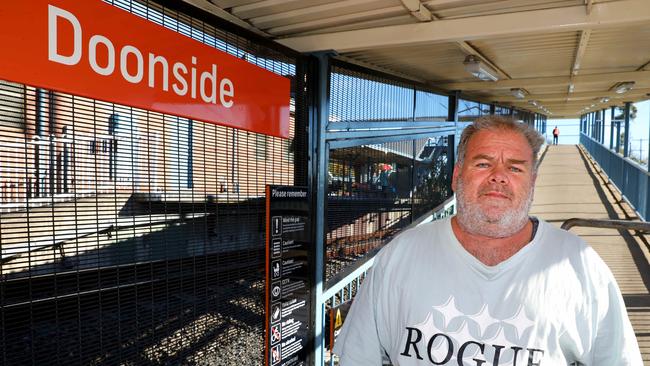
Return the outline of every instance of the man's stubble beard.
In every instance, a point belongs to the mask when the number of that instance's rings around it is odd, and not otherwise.
[[[470,203],[465,194],[463,178],[459,175],[457,183],[456,195],[458,207],[458,212],[456,219],[463,230],[475,235],[480,235],[493,238],[501,238],[511,236],[521,230],[526,224],[529,219],[529,211],[532,204],[534,193],[534,186],[530,187],[527,197],[518,206],[506,211],[495,219],[489,218],[483,211],[479,203]]]

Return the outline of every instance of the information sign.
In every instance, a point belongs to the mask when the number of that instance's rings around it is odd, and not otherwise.
[[[349,309],[351,305],[351,300],[336,307],[329,309],[328,313],[329,315],[326,320],[326,331],[325,333],[326,337],[325,344],[332,350],[342,327],[344,321],[347,316]]]
[[[311,264],[309,258],[311,231],[309,219],[309,207],[306,187],[280,186],[268,185],[266,191],[266,221],[267,265],[266,285],[267,291],[266,316],[266,366],[303,366],[307,364],[307,343],[310,335],[309,322],[311,309],[310,294],[311,283],[310,278]]]

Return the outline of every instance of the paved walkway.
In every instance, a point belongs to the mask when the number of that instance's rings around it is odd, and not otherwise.
[[[575,145],[550,146],[543,158],[538,176],[534,201],[531,214],[539,217],[559,226],[566,220],[573,217],[582,218],[639,220],[634,210],[621,199],[621,195],[613,184],[608,182],[606,175],[591,160],[590,156]],[[574,227],[570,231],[579,235],[595,248],[612,270],[622,291],[643,355],[645,364],[650,366],[650,246],[650,235],[643,236],[632,232],[592,228]]]

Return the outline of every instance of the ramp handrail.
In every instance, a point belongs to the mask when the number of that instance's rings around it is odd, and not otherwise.
[[[374,258],[381,248],[377,248],[369,252],[366,255],[347,267],[328,281],[325,287],[324,298],[329,299],[354,282],[370,268],[374,262]],[[436,219],[444,218],[450,214],[450,209],[455,203],[455,198],[452,196],[444,202],[439,205],[426,214],[422,215],[419,219],[415,220],[412,224],[401,230],[402,232],[423,223]]]
[[[562,223],[561,228],[568,231],[571,228],[575,226],[603,228],[620,229],[650,232],[650,223],[643,221],[629,221],[625,220],[603,219],[570,218]]]

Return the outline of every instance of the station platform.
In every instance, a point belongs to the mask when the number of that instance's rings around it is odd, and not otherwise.
[[[640,220],[634,210],[623,198],[620,193],[589,155],[579,145],[551,145],[543,156],[539,170],[531,214],[560,227],[565,220],[572,218],[631,220]],[[580,236],[592,246],[610,267],[621,289],[643,356],[644,363],[650,366],[650,247],[648,235],[643,235],[632,231],[597,228],[574,227],[569,230]]]

